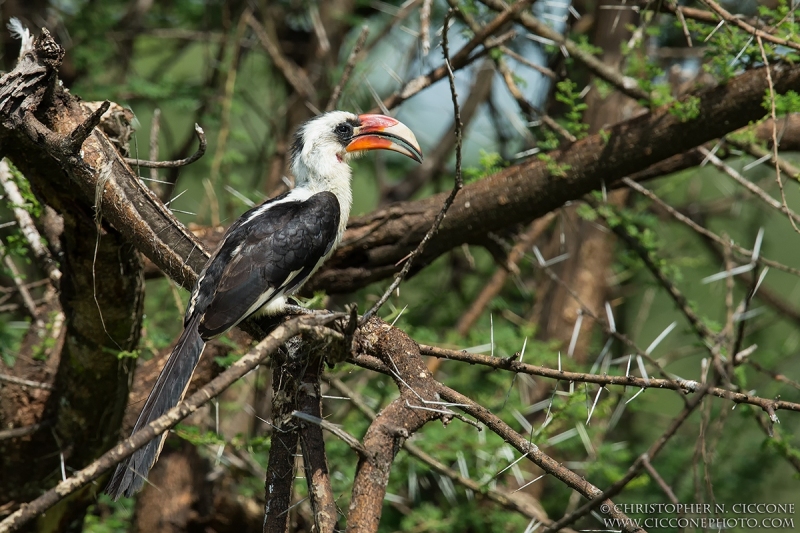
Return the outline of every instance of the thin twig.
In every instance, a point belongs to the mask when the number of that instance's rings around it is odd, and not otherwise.
[[[689,30],[682,10],[676,8],[676,16],[681,24],[683,31],[685,37],[687,42],[688,47],[693,47],[691,35]]]
[[[333,90],[324,111],[331,111],[335,109],[337,105],[343,89],[347,83],[351,75],[357,60],[369,34],[369,29],[367,25],[364,25],[352,51],[351,52],[345,65],[341,78]]]
[[[555,72],[548,68],[537,64],[522,56],[506,46],[501,46],[500,49],[504,54],[533,69],[545,76],[553,80],[557,79]]]
[[[15,376],[0,373],[0,381],[13,384],[18,385],[25,387],[29,387],[42,389],[47,390],[54,390],[53,386],[47,383],[35,381],[19,378]]]
[[[430,17],[432,0],[424,0],[420,12],[420,37],[421,51],[423,56],[427,56],[430,50]]]
[[[778,155],[779,143],[777,133],[776,97],[772,80],[771,71],[760,34],[756,39],[760,49],[762,60],[766,67],[766,75],[768,84],[770,100],[770,112],[772,120],[772,138],[773,160],[775,165],[776,179],[781,195],[782,203],[788,214],[789,210],[781,176],[780,168],[777,163],[778,161]],[[800,230],[794,220],[790,216],[789,220],[794,230],[800,234]],[[714,0],[706,0],[711,4]]]
[[[705,155],[709,162],[729,176],[742,186],[754,194],[771,207],[786,215],[789,219],[796,231],[800,232],[795,224],[800,222],[800,216],[788,207],[786,203],[782,203],[774,199],[772,196],[752,182],[743,177],[741,174],[721,160],[715,155],[703,147],[699,147],[699,150]]]
[[[762,39],[777,45],[783,46],[797,50],[800,50],[800,44],[793,41],[777,37],[770,34],[751,25],[747,22],[729,12],[713,0],[702,0],[710,9],[716,13],[727,22],[738,27],[744,31],[752,35],[761,42]]]
[[[368,458],[368,453],[359,440],[339,426],[321,418],[313,416],[303,412],[298,411],[294,411],[290,414],[294,417],[318,426],[333,434],[364,458]]]
[[[699,234],[715,242],[721,246],[726,246],[726,241],[706,228],[698,224],[661,199],[651,191],[638,183],[628,178],[623,178],[622,182],[629,187],[650,199],[663,209],[676,220],[684,224]],[[780,270],[800,277],[800,269],[789,267],[779,262],[765,258],[761,253],[755,261],[759,264]],[[733,243],[731,243],[732,250],[752,260],[755,252]]]
[[[62,274],[44,242],[29,212],[22,207],[27,204],[11,176],[11,171],[7,161],[3,158],[0,162],[0,183],[12,205],[13,211],[21,232],[30,246],[31,250],[42,268],[46,273],[50,281],[55,288],[59,287]]]
[[[131,166],[138,166],[148,168],[179,168],[190,164],[198,160],[205,154],[207,147],[207,143],[204,131],[198,124],[194,124],[194,130],[199,142],[199,146],[196,152],[190,156],[184,159],[169,161],[153,161],[129,158],[124,158],[125,162]]]
[[[454,186],[450,194],[446,199],[433,224],[417,247],[408,258],[402,269],[389,287],[380,298],[362,317],[359,323],[364,324],[378,311],[406,276],[413,265],[415,260],[424,250],[425,246],[436,233],[441,223],[459,191],[463,188],[462,168],[462,127],[458,97],[455,86],[455,78],[450,62],[448,42],[448,27],[454,13],[451,9],[445,18],[442,44],[444,59],[450,83],[451,96],[454,112],[454,124],[456,140],[456,164],[454,182]]]
[[[489,355],[472,353],[426,345],[420,345],[420,352],[425,355],[467,363],[472,365],[477,364],[498,369],[503,369],[516,373],[520,373],[576,383],[591,383],[603,386],[611,385],[626,386],[644,389],[658,389],[680,391],[689,394],[701,391],[701,384],[696,381],[677,378],[665,379],[650,377],[646,379],[630,375],[593,374],[554,369],[520,362],[507,358],[493,357]],[[800,403],[777,400],[736,392],[724,388],[710,387],[706,394],[731,401],[737,404],[748,404],[757,406],[764,410],[785,410],[800,413]]]
[[[648,473],[661,489],[672,504],[679,504],[679,501],[672,490],[655,469],[652,465],[648,457],[643,460],[644,467]]]

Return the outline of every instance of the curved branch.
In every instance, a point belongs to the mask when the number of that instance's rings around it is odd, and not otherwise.
[[[176,168],[188,165],[200,159],[205,153],[207,149],[207,142],[204,131],[198,124],[195,124],[194,129],[199,142],[198,150],[189,157],[183,159],[171,161],[153,161],[128,158],[124,158],[125,162],[131,166],[138,166],[148,168]]]

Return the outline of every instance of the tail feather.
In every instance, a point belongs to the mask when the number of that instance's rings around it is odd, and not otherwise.
[[[136,432],[174,407],[183,399],[190,381],[204,348],[205,344],[198,331],[199,315],[189,321],[176,346],[167,361],[146,401],[132,432]],[[150,442],[118,465],[114,475],[105,490],[115,501],[122,495],[130,497],[141,489],[150,470],[158,458],[167,435],[165,433]]]

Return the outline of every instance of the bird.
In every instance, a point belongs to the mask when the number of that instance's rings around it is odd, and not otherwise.
[[[230,226],[197,278],[184,315],[184,329],[143,406],[132,433],[136,432],[164,414],[183,399],[206,342],[223,334],[250,316],[261,314],[282,315],[287,305],[286,298],[296,292],[330,256],[342,238],[352,205],[351,170],[349,163],[353,157],[370,150],[382,149],[398,152],[418,162],[422,161],[423,155],[413,132],[405,125],[392,117],[376,114],[355,114],[344,111],[332,111],[315,117],[298,128],[291,147],[290,167],[295,178],[295,187],[247,211]],[[124,495],[130,497],[142,488],[161,451],[166,437],[164,432],[118,465],[105,491],[115,500]]]

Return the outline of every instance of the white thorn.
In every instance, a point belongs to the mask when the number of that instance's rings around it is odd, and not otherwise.
[[[650,382],[649,377],[646,371],[643,359],[640,355],[637,355],[637,361],[639,368],[641,374],[647,386],[648,384],[649,386]]]
[[[608,352],[613,341],[613,337],[609,337],[599,355],[597,359],[590,370],[590,374],[595,374],[598,369],[603,361]]]
[[[494,315],[490,314],[490,336],[491,352],[491,356],[494,357],[494,353],[495,345],[494,341],[493,320],[493,316]]]
[[[534,246],[533,249],[534,254],[538,262],[541,267],[545,267],[545,263],[546,263],[540,251],[537,246]]]
[[[758,279],[754,289],[753,292],[753,296],[755,296],[755,294],[758,290],[766,275],[769,269],[769,267],[765,267],[761,273]]]
[[[603,387],[600,387],[597,393],[593,403],[589,412],[586,424],[588,425],[590,421],[600,396],[601,392],[603,389]]]
[[[765,162],[771,158],[772,154],[770,153],[746,165],[742,168],[742,172],[745,172]]]
[[[605,301],[605,308],[607,313],[609,328],[612,333],[615,333],[616,331],[615,321],[611,307],[608,301]]]
[[[645,388],[641,388],[637,393],[624,403],[627,405],[632,401],[645,390]]]
[[[755,268],[755,260],[747,264],[739,266],[729,270],[722,271],[702,279],[701,282],[703,284],[707,284],[730,277],[740,274],[748,272],[754,268]]]
[[[663,340],[676,326],[678,322],[673,322],[655,339],[653,341],[648,347],[645,351],[645,355],[650,355],[651,353]]]
[[[583,314],[581,309],[579,309],[577,318],[568,350],[568,356],[572,359],[574,352],[580,332],[581,327],[583,319]]]
[[[407,304],[394,319],[390,325],[392,326],[396,325],[395,324],[406,310],[408,306]]]

